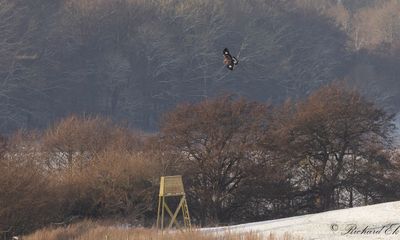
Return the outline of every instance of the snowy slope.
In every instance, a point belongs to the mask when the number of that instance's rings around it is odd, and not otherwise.
[[[234,233],[243,233],[250,232],[268,235],[275,232],[278,235],[282,235],[286,232],[292,235],[301,237],[306,240],[309,239],[324,239],[328,240],[343,239],[355,239],[359,240],[370,239],[400,239],[400,201],[397,202],[392,202],[348,209],[338,210],[320,213],[268,221],[251,223],[225,227],[211,228],[204,228],[203,231],[214,232],[218,234],[227,231]]]

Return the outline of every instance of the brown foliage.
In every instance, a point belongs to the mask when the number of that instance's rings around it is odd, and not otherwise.
[[[55,202],[54,204],[55,197],[52,191],[54,186],[51,182],[49,177],[43,172],[41,161],[40,154],[36,146],[37,138],[34,134],[26,133],[16,133],[8,142],[7,147],[7,151],[0,159],[0,230],[11,229],[12,232],[28,231],[38,227],[42,224],[52,220],[57,213]]]
[[[89,191],[94,192],[93,199],[94,206],[98,215],[104,216],[111,215],[121,215],[130,216],[134,218],[140,218],[145,211],[149,211],[153,203],[152,195],[156,190],[155,184],[158,183],[158,176],[153,173],[157,171],[158,165],[154,163],[151,159],[147,159],[142,153],[130,153],[126,151],[118,151],[108,151],[100,155],[98,162],[92,167],[88,171],[86,175],[89,186]]]
[[[198,104],[192,104],[180,105],[166,116],[161,129],[161,136],[165,144],[175,151],[180,160],[178,167],[187,179],[190,193],[197,203],[192,205],[199,206],[198,213],[203,224],[207,221],[219,221],[228,219],[234,208],[238,208],[238,190],[247,186],[242,185],[243,179],[249,177],[250,170],[255,164],[251,157],[251,152],[258,138],[262,135],[266,110],[264,105],[245,101],[244,99],[234,100],[229,96],[204,101]]]
[[[0,189],[2,193],[0,197],[0,230],[4,230],[11,226],[15,232],[28,231],[49,223],[68,223],[72,218],[93,217],[111,217],[115,216],[128,217],[133,221],[138,220],[151,205],[151,198],[154,192],[152,171],[156,168],[153,162],[148,160],[141,151],[142,136],[132,131],[113,124],[108,120],[97,118],[87,118],[69,117],[46,131],[43,135],[33,133],[27,134],[19,131],[10,139],[5,147],[4,153],[0,159]]]
[[[132,151],[136,149],[141,145],[141,141],[139,135],[128,129],[115,125],[108,119],[97,117],[82,117],[72,116],[62,120],[53,127],[48,129],[45,134],[43,140],[43,149],[50,154],[48,163],[50,167],[61,168],[71,168],[76,167],[83,168],[93,159],[99,154],[109,149],[122,149],[128,151]]]
[[[141,240],[150,239],[179,240],[185,240],[189,239],[196,240],[217,240],[221,239],[221,236],[217,236],[194,230],[192,231],[176,231],[164,232],[161,236],[161,232],[154,229],[134,228],[121,228],[121,227],[88,221],[86,221],[69,226],[66,228],[46,228],[38,231],[30,235],[22,237],[25,240],[40,240],[44,239],[49,240],[65,240],[69,239],[84,240],[113,239]],[[293,236],[289,234],[284,234],[284,236],[277,236],[271,233],[269,236],[263,236],[257,233],[244,233],[238,234],[227,232],[223,234],[223,239],[230,240],[281,240],[301,240],[301,238]]]
[[[297,185],[301,188],[311,190],[310,195],[315,194],[317,207],[324,209],[332,208],[334,203],[333,194],[335,190],[346,184],[352,184],[356,175],[360,175],[374,165],[383,166],[385,163],[379,163],[377,156],[384,156],[380,154],[388,147],[391,141],[392,124],[393,116],[389,115],[374,104],[366,100],[355,91],[350,90],[338,84],[334,84],[322,88],[309,96],[307,99],[296,104],[288,103],[286,107],[287,111],[278,111],[277,117],[274,122],[275,126],[275,132],[271,132],[271,139],[275,139],[276,145],[280,147],[284,157],[288,159],[294,167],[293,171],[296,176]],[[366,163],[368,167],[362,168]],[[340,200],[335,199],[336,203]]]
[[[148,210],[150,204],[148,199],[151,195],[152,179],[151,171],[155,169],[153,162],[144,157],[142,149],[143,136],[133,131],[114,124],[109,120],[97,117],[93,118],[81,118],[73,116],[61,121],[52,128],[46,131],[43,141],[43,148],[48,152],[47,163],[55,180],[59,183],[59,194],[65,215],[92,216],[92,217],[121,215],[126,216],[130,215],[134,219],[140,217],[143,212]]]

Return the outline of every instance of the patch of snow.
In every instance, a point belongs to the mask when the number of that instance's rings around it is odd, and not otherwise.
[[[344,239],[361,240],[372,239],[376,240],[381,239],[400,239],[400,201],[392,202],[354,208],[337,210],[319,213],[267,221],[244,224],[224,227],[208,228],[200,229],[203,231],[214,233],[219,235],[228,232],[236,234],[249,233],[254,233],[267,236],[271,233],[281,236],[287,233],[296,237],[301,237],[305,240],[317,239],[320,240],[335,240]]]

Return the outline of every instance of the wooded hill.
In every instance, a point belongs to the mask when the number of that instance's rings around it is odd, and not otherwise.
[[[399,75],[400,4],[394,0],[341,0],[298,0],[294,1],[260,0],[201,0],[180,1],[176,0],[0,0],[0,128],[3,133],[9,133],[20,128],[45,128],[51,123],[72,113],[89,115],[98,114],[128,123],[132,127],[153,131],[158,129],[160,115],[181,102],[195,102],[224,93],[234,93],[254,100],[280,102],[289,97],[298,98],[321,86],[338,79],[345,80],[393,111],[399,111],[400,82]],[[239,67],[231,73],[222,65],[222,50],[226,46],[240,59]]]

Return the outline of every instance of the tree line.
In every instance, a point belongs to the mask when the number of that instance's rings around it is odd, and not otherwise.
[[[15,132],[12,136],[2,138],[0,160],[0,230],[12,229],[15,233],[27,232],[45,226],[57,226],[85,218],[100,219],[116,219],[138,225],[152,226],[155,222],[160,175],[183,175],[190,211],[193,223],[200,226],[236,223],[277,218],[395,200],[399,200],[399,158],[398,147],[393,143],[394,131],[393,116],[375,103],[370,101],[351,88],[336,83],[318,89],[302,100],[287,100],[282,105],[249,100],[233,95],[225,95],[195,103],[181,104],[163,116],[159,133],[146,134],[105,118],[92,116],[70,116],[43,130]]]

